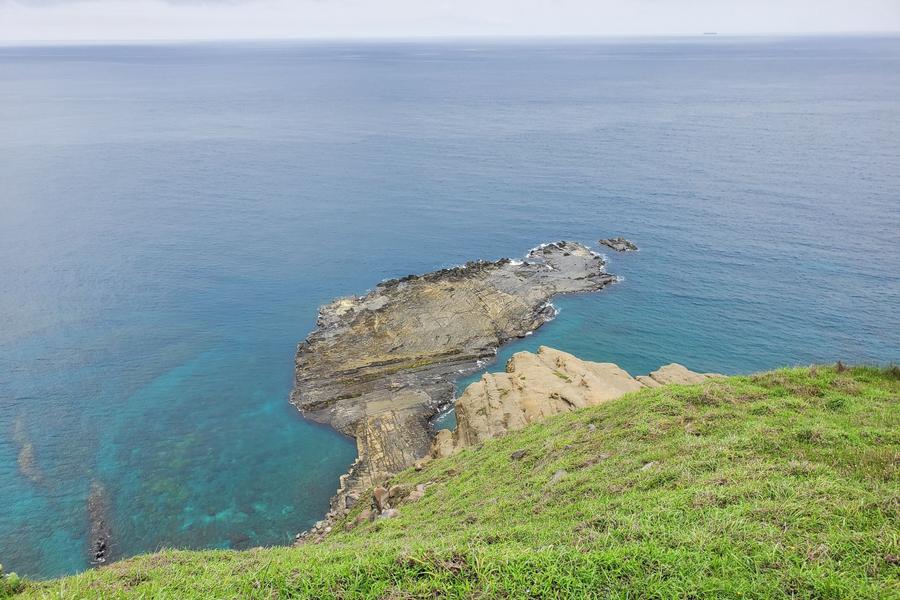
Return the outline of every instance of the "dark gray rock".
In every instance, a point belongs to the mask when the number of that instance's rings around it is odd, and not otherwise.
[[[632,242],[622,237],[617,237],[615,238],[599,239],[599,243],[612,249],[618,252],[635,251],[639,248]]]
[[[91,484],[87,507],[88,516],[90,524],[90,542],[89,561],[92,566],[100,566],[106,564],[110,559],[111,530],[108,524],[108,515],[110,503],[105,487],[98,481],[93,481]]]

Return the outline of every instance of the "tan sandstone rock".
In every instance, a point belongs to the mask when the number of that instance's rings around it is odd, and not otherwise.
[[[456,402],[457,430],[438,432],[432,444],[432,455],[436,457],[448,456],[467,446],[471,446],[558,414],[602,403],[645,387],[655,387],[670,383],[692,384],[704,381],[712,375],[695,373],[678,364],[668,365],[648,375],[634,378],[615,364],[584,361],[568,353],[542,346],[537,353],[521,352],[510,358],[505,373],[488,373],[467,388]]]
[[[681,365],[676,363],[672,363],[650,373],[649,378],[661,385],[672,384],[690,385],[700,383],[707,379],[708,375],[693,372]]]
[[[388,506],[388,490],[382,486],[377,486],[373,491],[373,500],[376,507],[379,512],[385,510]]]

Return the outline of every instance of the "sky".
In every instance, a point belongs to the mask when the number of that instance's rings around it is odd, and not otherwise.
[[[724,34],[873,32],[900,32],[900,0],[0,0],[0,42],[158,40],[459,37],[478,36],[575,36],[694,35],[712,31]]]

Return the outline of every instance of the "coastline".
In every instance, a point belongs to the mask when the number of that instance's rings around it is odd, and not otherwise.
[[[494,360],[498,349],[510,340],[527,336],[557,315],[551,301],[556,295],[599,291],[619,279],[606,271],[606,258],[582,244],[562,241],[535,246],[522,260],[473,261],[461,266],[384,281],[365,295],[339,298],[320,308],[316,329],[298,346],[292,402],[308,419],[328,425],[356,440],[359,457],[342,477],[326,518],[338,517],[354,506],[364,490],[387,479],[429,455],[435,433],[431,421],[454,400],[454,381]]]

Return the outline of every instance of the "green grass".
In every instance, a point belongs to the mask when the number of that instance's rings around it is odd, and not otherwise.
[[[595,408],[564,415],[397,477],[397,482],[429,484],[423,501],[401,505],[399,518],[367,523],[347,532],[340,527],[321,544],[245,551],[168,551],[142,556],[65,579],[25,583],[21,597],[112,598],[781,598],[900,598],[900,410],[900,374],[897,369],[815,367],[710,381],[701,385],[647,389]],[[549,480],[560,469],[568,474],[552,486]],[[519,461],[509,457],[516,450],[527,450]]]

